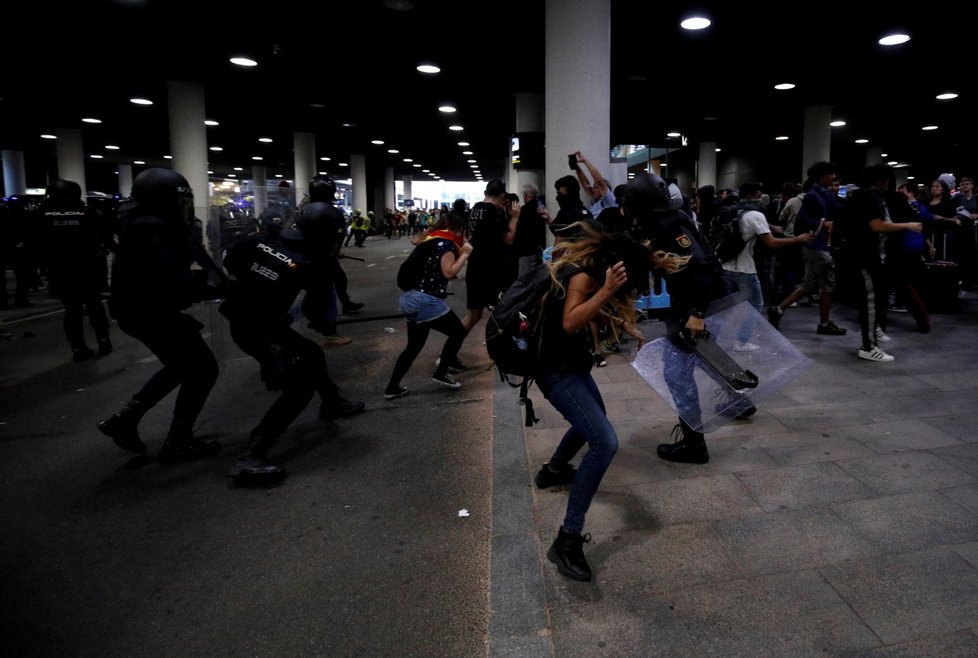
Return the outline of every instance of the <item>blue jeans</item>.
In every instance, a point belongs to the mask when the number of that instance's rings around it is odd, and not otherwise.
[[[618,438],[606,414],[605,407],[597,386],[589,373],[546,373],[536,378],[536,383],[546,398],[571,426],[566,432],[549,461],[555,467],[565,466],[586,443],[589,449],[582,459],[570,491],[563,528],[567,533],[579,533],[583,531],[585,516],[601,481],[618,449]]]
[[[764,301],[761,283],[757,274],[736,272],[725,270],[723,274],[728,288],[728,292],[741,291],[745,293],[748,303],[760,312],[764,310]],[[741,343],[748,342],[754,327],[754,318],[750,317],[738,327],[737,340]]]

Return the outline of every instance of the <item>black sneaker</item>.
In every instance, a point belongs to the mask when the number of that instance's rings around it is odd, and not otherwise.
[[[284,468],[278,465],[271,464],[264,460],[252,455],[243,455],[236,462],[229,471],[229,476],[240,484],[270,484],[278,482],[284,479],[285,473]]]
[[[194,438],[188,441],[174,441],[167,439],[162,446],[158,457],[161,462],[170,463],[191,461],[216,455],[222,447],[218,441],[204,441]]]
[[[350,302],[342,305],[342,312],[345,314],[354,313],[360,310],[364,307],[364,303]]]
[[[778,329],[783,314],[778,307],[771,306],[767,310],[767,314],[769,321],[774,328]]]
[[[567,464],[558,469],[554,469],[549,463],[544,464],[534,479],[534,482],[539,489],[545,489],[554,486],[558,486],[572,483],[576,474],[576,470],[573,465]]]
[[[79,348],[73,349],[73,362],[79,362],[87,360],[91,358],[95,355],[94,351],[86,346]]]
[[[591,541],[590,533],[585,535],[568,533],[561,528],[556,538],[547,553],[547,558],[556,565],[559,572],[569,578],[580,581],[589,582],[592,578],[592,573],[583,553],[583,544]]]
[[[116,445],[128,451],[138,454],[145,454],[147,451],[147,447],[141,440],[138,434],[136,423],[118,415],[114,415],[109,418],[98,423],[97,426],[102,433],[111,438]]]
[[[847,330],[836,325],[831,320],[829,322],[823,325],[819,324],[817,328],[816,333],[820,335],[832,335],[839,336],[847,334]]]
[[[457,357],[453,364],[449,365],[447,369],[449,373],[456,374],[468,371],[469,370],[468,366],[464,365]],[[440,365],[441,357],[438,357],[435,362],[436,368]]]
[[[433,381],[454,390],[460,389],[461,385],[452,374],[448,373],[440,374],[436,372],[432,377]]]
[[[410,390],[406,387],[400,386],[396,389],[387,389],[384,394],[385,399],[390,400],[402,397],[407,394]]]
[[[361,401],[353,401],[342,398],[334,404],[330,404],[322,403],[320,407],[320,419],[324,420],[336,418],[353,416],[362,412],[365,408],[365,403]]]
[[[591,352],[594,365],[597,367],[604,367],[608,364],[602,353],[593,351]]]

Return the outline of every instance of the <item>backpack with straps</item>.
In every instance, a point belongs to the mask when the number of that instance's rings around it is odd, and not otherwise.
[[[747,243],[743,238],[740,226],[740,220],[744,211],[736,206],[723,206],[711,222],[709,242],[711,248],[721,263],[733,260],[742,252]]]
[[[427,259],[432,253],[432,244],[435,242],[429,240],[418,244],[401,264],[398,269],[396,280],[398,288],[404,291],[413,290],[419,285],[424,274],[424,266]]]
[[[485,334],[487,351],[503,381],[515,388],[520,388],[520,400],[525,408],[525,425],[532,426],[537,420],[533,412],[532,402],[527,395],[527,391],[538,371],[540,343],[546,299],[552,288],[549,266],[545,263],[538,263],[526,271],[513,282],[492,309],[486,323]]]

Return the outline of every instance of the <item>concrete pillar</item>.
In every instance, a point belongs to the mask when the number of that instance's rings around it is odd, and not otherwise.
[[[82,198],[84,199],[87,193],[85,169],[85,160],[82,135],[81,129],[58,128],[56,132],[56,153],[58,178],[74,181],[82,187]]]
[[[26,174],[24,160],[24,155],[22,151],[8,150],[2,150],[2,155],[4,186],[4,191],[6,196],[18,195],[26,193]]]
[[[297,132],[294,135],[294,160],[296,201],[298,206],[308,194],[310,181],[317,173],[315,150],[315,133]]]
[[[403,193],[402,191],[403,200],[406,202],[413,199],[413,189],[412,191],[413,175],[405,175],[402,177]]]
[[[368,192],[366,168],[366,157],[362,154],[352,154],[350,157],[350,168],[352,188],[352,204],[354,208],[360,208],[365,216],[368,210],[374,210],[376,215],[376,209],[369,207],[368,200]]]
[[[194,194],[195,216],[203,222],[204,245],[213,258],[220,254],[220,227],[212,219],[208,210],[210,193],[207,162],[208,144],[205,124],[206,116],[203,84],[184,81],[170,81],[167,85],[170,152],[172,156],[171,169],[180,174],[188,181]]]
[[[807,171],[810,166],[819,161],[830,161],[831,151],[831,136],[832,106],[822,105],[818,106],[809,106],[804,109],[804,128],[802,162],[802,180],[807,179]]]
[[[252,173],[254,196],[254,211],[256,219],[264,213],[268,204],[268,191],[267,170],[264,165],[252,165]]]
[[[699,146],[698,169],[696,174],[698,187],[706,185],[711,185],[716,186],[717,182],[717,169],[716,142],[700,142]]]
[[[565,0],[545,0],[545,107],[546,161],[545,184],[539,187],[552,197],[553,183],[558,178],[571,173],[567,163],[567,155],[580,149],[606,177],[610,162],[610,4],[610,0],[593,0],[589,2],[569,2]]]
[[[118,193],[122,198],[126,198],[131,195],[132,181],[132,166],[128,164],[119,164],[117,167]]]
[[[385,207],[396,211],[396,192],[394,178],[394,172],[393,168],[386,168],[384,171],[384,199]]]

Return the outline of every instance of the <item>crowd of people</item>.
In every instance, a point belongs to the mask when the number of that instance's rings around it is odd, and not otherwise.
[[[856,185],[844,188],[832,163],[815,162],[803,187],[786,184],[775,200],[766,199],[761,185],[747,181],[735,193],[706,187],[685,198],[674,183],[645,172],[614,188],[579,151],[568,158],[573,172],[554,181],[558,212],[551,214],[537,185],[527,183],[516,196],[499,179],[487,182],[484,199],[469,208],[463,200],[431,213],[408,213],[403,234],[411,240],[417,267],[401,287],[399,307],[405,319],[407,343],[394,362],[383,397],[391,401],[410,393],[403,383],[433,329],[446,337],[431,380],[452,391],[463,387],[456,375],[469,369],[458,356],[466,337],[520,274],[546,262],[553,283],[543,311],[537,386],[569,426],[534,481],[538,489],[569,485],[567,508],[547,555],[565,577],[586,581],[593,577],[584,552],[586,514],[619,444],[591,369],[603,366],[603,336],[616,345],[623,331],[642,341],[636,322],[634,300],[650,288],[650,276],[663,278],[671,295],[665,330],[672,348],[662,367],[679,415],[671,442],[660,443],[656,452],[663,460],[704,465],[710,457],[696,391],[689,342],[704,332],[713,302],[738,290],[777,327],[785,311],[809,299],[817,299],[820,319],[814,331],[829,337],[848,333],[829,317],[839,284],[860,312],[860,358],[880,363],[894,360],[885,350],[888,296],[910,308],[921,332],[930,328],[920,280],[926,258],[958,259],[963,286],[974,285],[974,228],[978,207],[970,177],[952,194],[945,180],[936,179],[922,199],[908,186],[895,189],[893,170],[885,166],[868,167]],[[363,305],[352,301],[338,252],[344,241],[363,247],[374,218],[355,210],[351,227],[333,203],[337,187],[329,177],[316,176],[290,227],[270,223],[238,237],[214,263],[195,230],[193,191],[180,173],[154,167],[139,174],[111,229],[82,203],[80,186],[70,181],[53,180],[39,209],[50,244],[49,278],[64,306],[64,328],[75,361],[95,356],[83,338],[82,316],[87,313],[100,355],[113,349],[101,297],[106,280],[98,255],[113,252],[109,307],[119,329],[151,350],[162,366],[121,408],[97,426],[123,450],[142,455],[149,450],[137,430],[142,417],[172,391],[177,390],[169,431],[158,456],[163,461],[188,461],[216,454],[221,445],[195,437],[192,429],[218,376],[218,363],[199,333],[203,326],[186,311],[197,301],[219,299],[234,342],[257,362],[264,386],[281,393],[251,431],[248,446],[228,474],[241,484],[280,482],[285,469],[269,456],[273,445],[317,394],[323,421],[359,414],[366,403],[344,398],[331,378],[322,347],[292,328],[297,307],[326,347],[336,343],[336,314],[357,312]],[[710,225],[724,204],[735,205],[744,247],[737,257],[720,262],[707,238]],[[450,284],[465,271],[465,314],[461,319],[446,301]],[[389,240],[402,235],[400,220],[384,220]],[[734,410],[737,418],[748,418],[756,409],[746,400]],[[738,335],[735,351],[763,349]],[[587,447],[577,466],[571,463]]]

